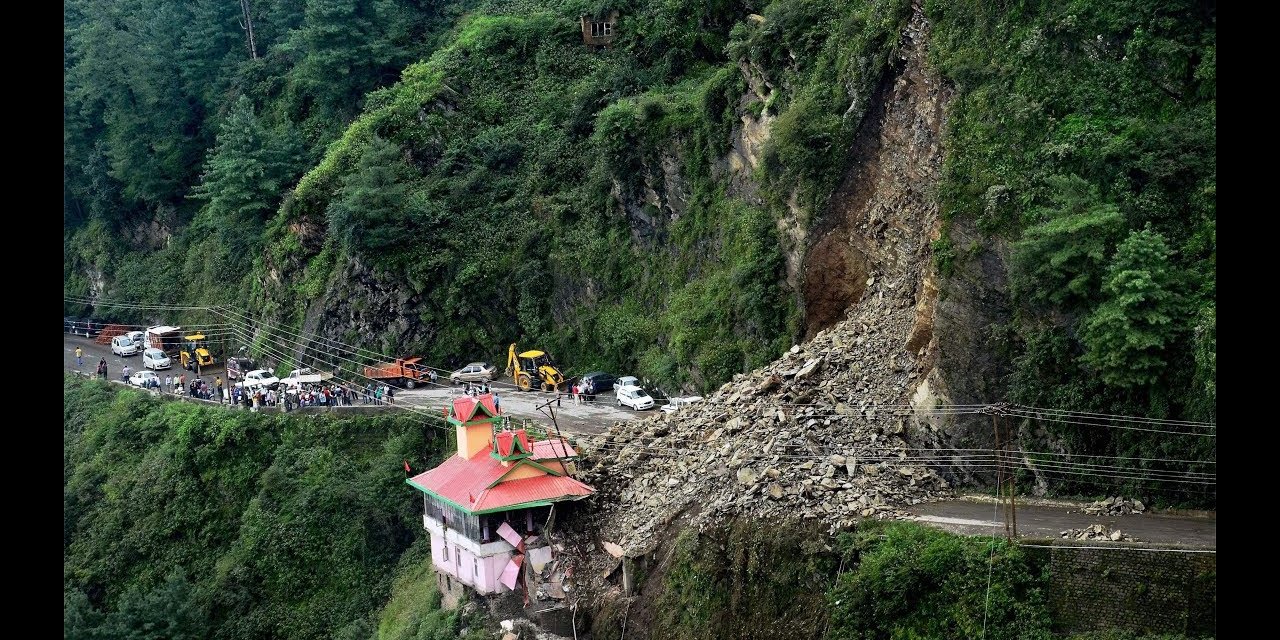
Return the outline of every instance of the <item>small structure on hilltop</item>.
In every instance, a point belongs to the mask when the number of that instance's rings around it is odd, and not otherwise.
[[[532,442],[524,429],[506,429],[492,394],[454,398],[446,419],[456,429],[458,452],[435,468],[407,479],[407,483],[423,493],[424,510],[423,523],[431,538],[432,559],[442,593],[455,603],[465,585],[484,595],[515,590],[530,546],[546,555],[545,541],[538,539],[556,502],[581,500],[595,493],[593,488],[569,476],[567,466],[578,454],[563,437]],[[535,553],[530,560],[541,565],[541,556]]]
[[[617,22],[620,14],[617,10],[613,10],[603,19],[587,14],[581,14],[580,19],[580,26],[584,44],[593,47],[602,47],[607,48],[613,41],[617,34]]]

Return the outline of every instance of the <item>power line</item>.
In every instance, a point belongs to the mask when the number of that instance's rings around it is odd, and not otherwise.
[[[1211,427],[1216,428],[1216,424],[1207,422],[1178,420],[1099,413],[1059,409],[1052,409],[1021,405],[1008,405],[1012,408],[1040,412],[1066,414],[1104,418],[1111,420],[1144,423]]]
[[[387,407],[398,408],[438,420],[442,420],[441,416],[432,411],[424,410],[412,405],[387,403]],[[328,383],[340,387],[357,394],[361,393],[364,391],[335,378],[336,382]],[[286,356],[280,352],[270,347],[264,346],[258,347],[270,355],[281,359],[282,361],[287,360]],[[381,380],[377,384],[384,384]]]
[[[1167,434],[1171,435],[1194,436],[1216,438],[1216,433],[1205,433],[1156,429],[1091,422],[1084,422],[1076,420],[1070,420],[1059,417],[1032,414],[1020,412],[1016,410],[1010,410],[1007,414],[1017,417],[1050,421],[1060,423],[1073,424],[1081,426],[1100,427],[1122,430],[1127,430]]]
[[[1140,417],[1034,407],[1023,405],[941,405],[923,411],[908,404],[893,404],[871,405],[863,404],[858,407],[859,414],[865,413],[868,409],[885,410],[893,408],[895,417],[965,415],[977,413],[997,407],[1009,416],[1045,420],[1059,423],[1177,435],[1194,435],[1217,438],[1215,434],[1108,424],[1096,421],[1109,420],[1139,424],[1217,428],[1213,423]],[[241,321],[247,322],[245,313],[224,305],[215,307],[156,303],[118,302],[92,300],[81,296],[64,296],[64,302],[152,310],[202,310],[224,315],[229,313],[240,316]],[[259,323],[266,326],[268,331],[292,336],[305,342],[293,342],[305,353],[311,347],[306,343],[314,343],[330,349],[338,349],[357,357],[383,359],[389,356],[319,336],[309,337],[281,328]],[[857,414],[841,413],[804,403],[781,403],[781,406],[812,407],[805,417],[830,416],[848,416]],[[514,384],[496,380],[490,385],[513,390],[517,388]],[[424,368],[449,373],[447,369],[423,363]],[[358,361],[341,358],[357,367],[366,366]],[[867,420],[882,417],[860,415]],[[570,394],[556,393],[561,397]],[[442,387],[446,385],[427,382]]]

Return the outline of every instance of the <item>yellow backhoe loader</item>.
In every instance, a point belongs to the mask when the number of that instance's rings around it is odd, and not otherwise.
[[[207,343],[205,334],[200,333],[184,336],[180,354],[181,366],[188,370],[195,370],[195,366],[204,367],[211,366],[214,362]]]
[[[543,351],[533,350],[517,353],[517,345],[513,342],[509,348],[509,353],[506,371],[506,375],[510,376],[521,391],[531,391],[536,383],[544,392],[553,391],[559,393],[564,391],[565,381],[564,375],[554,364],[550,356]]]

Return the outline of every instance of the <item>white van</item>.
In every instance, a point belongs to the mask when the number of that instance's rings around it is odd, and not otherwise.
[[[134,342],[132,338],[127,335],[120,335],[112,338],[111,348],[114,355],[125,356],[134,355],[139,352],[139,345]]]
[[[156,348],[146,348],[143,353],[143,360],[144,368],[156,370],[171,368],[171,360],[164,352]]]

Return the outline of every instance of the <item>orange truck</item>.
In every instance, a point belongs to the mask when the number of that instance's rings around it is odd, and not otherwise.
[[[434,377],[429,367],[420,363],[421,357],[399,358],[393,362],[381,363],[364,367],[364,377],[383,381],[387,383],[412,389],[419,384],[425,384],[433,381]]]

